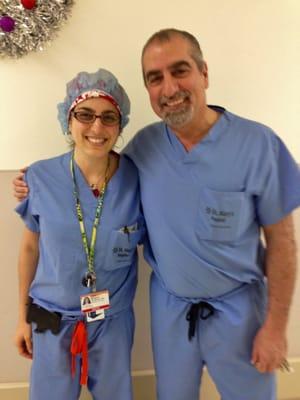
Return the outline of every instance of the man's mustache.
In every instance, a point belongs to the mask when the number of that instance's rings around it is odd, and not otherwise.
[[[189,92],[186,90],[180,90],[173,95],[171,96],[166,96],[164,95],[160,97],[159,102],[159,106],[162,107],[168,105],[169,102],[172,101],[184,100],[189,97]]]

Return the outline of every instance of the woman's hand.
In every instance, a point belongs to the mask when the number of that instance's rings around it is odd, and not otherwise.
[[[23,322],[19,322],[16,332],[14,340],[14,342],[18,350],[19,354],[20,355],[28,359],[32,359],[32,350],[33,352],[32,343],[32,329],[31,324],[29,324],[25,321]]]

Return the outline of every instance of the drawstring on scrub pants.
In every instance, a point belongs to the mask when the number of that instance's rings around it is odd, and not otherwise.
[[[186,315],[186,319],[189,323],[188,336],[190,342],[195,335],[195,334],[198,318],[199,310],[200,312],[200,317],[203,321],[207,319],[214,314],[214,307],[208,303],[203,301],[198,302],[200,303],[192,304],[187,314]]]
[[[74,378],[76,367],[76,355],[82,354],[81,355],[82,362],[81,364],[80,385],[87,385],[88,367],[88,358],[87,335],[86,324],[82,321],[78,321],[74,329],[71,341],[71,345],[70,350],[72,357],[71,367],[72,377]]]

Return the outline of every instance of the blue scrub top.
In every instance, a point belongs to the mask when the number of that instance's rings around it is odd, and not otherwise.
[[[142,202],[149,238],[148,242],[145,246],[145,257],[154,270],[163,287],[171,293],[182,298],[207,299],[225,295],[247,283],[262,280],[264,276],[264,251],[260,238],[260,226],[274,224],[300,205],[300,170],[285,146],[272,130],[262,124],[239,117],[219,107],[214,107],[220,114],[219,119],[204,138],[191,151],[187,152],[172,130],[161,122],[150,125],[140,131],[126,147],[125,152],[134,162],[139,172]]]
[[[29,229],[34,232],[39,232],[39,260],[36,274],[30,289],[30,295],[37,304],[48,309],[71,315],[80,315],[80,296],[89,293],[90,289],[83,286],[81,282],[83,277],[87,270],[87,263],[76,212],[73,191],[73,183],[70,171],[70,162],[71,152],[51,159],[39,161],[30,166],[26,174],[26,179],[30,188],[29,195],[16,209]],[[135,292],[137,279],[137,255],[136,246],[142,239],[144,232],[143,216],[141,215],[138,176],[135,166],[126,156],[121,156],[118,169],[108,184],[104,200],[104,205],[100,222],[98,228],[95,250],[95,268],[97,276],[97,290],[109,289],[111,306],[105,315],[112,315],[129,307],[132,303]],[[97,201],[79,168],[75,162],[75,175],[79,191],[79,195],[84,217],[84,221],[89,241],[96,210]],[[124,233],[124,226],[129,228],[130,234]]]

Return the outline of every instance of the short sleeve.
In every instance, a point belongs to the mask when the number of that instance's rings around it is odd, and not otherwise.
[[[263,184],[261,192],[257,197],[256,202],[256,206],[258,218],[261,225],[267,225],[276,223],[295,209],[300,206],[300,170],[299,166],[294,159],[283,142],[276,135],[272,135],[270,145],[264,155],[264,159],[262,168],[260,172],[263,176]]]
[[[32,172],[29,168],[25,175],[25,180],[30,188],[29,194],[15,209],[16,213],[20,215],[24,222],[27,228],[32,231],[37,233],[40,231],[39,224],[39,217],[36,211],[35,212],[36,190]]]

